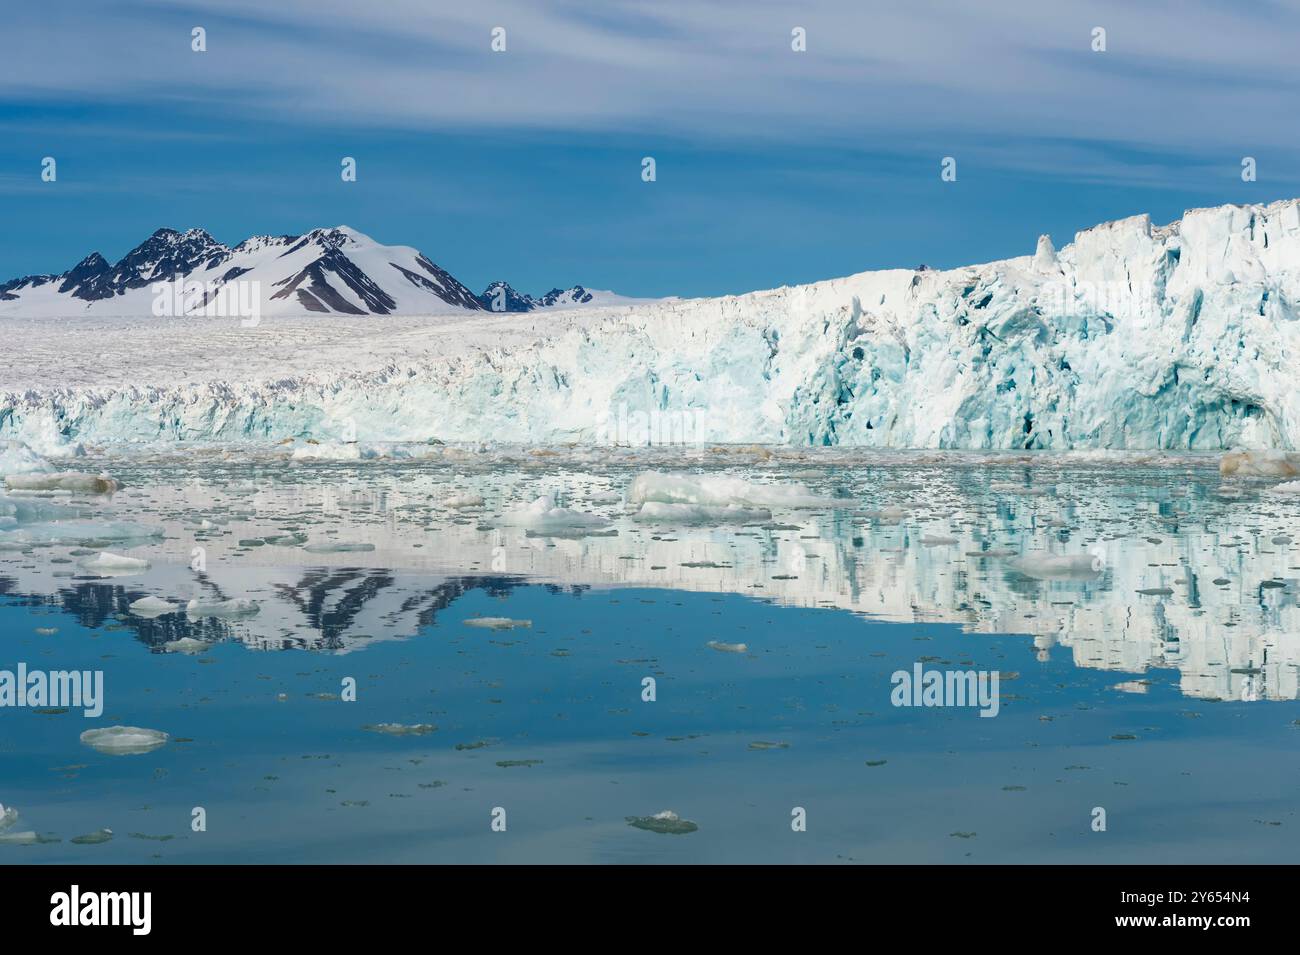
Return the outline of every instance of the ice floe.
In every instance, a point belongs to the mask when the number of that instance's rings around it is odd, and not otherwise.
[[[498,522],[503,526],[516,527],[540,533],[581,531],[602,529],[610,525],[611,521],[599,515],[557,506],[554,495],[544,494],[525,507],[505,512]]]
[[[152,595],[135,600],[128,606],[128,610],[134,615],[150,619],[174,612],[178,609],[177,605]]]
[[[24,443],[19,441],[8,441],[0,445],[0,477],[8,478],[10,476],[34,474],[45,474],[53,471],[55,467]]]
[[[304,545],[303,550],[309,553],[321,554],[326,553],[367,552],[371,552],[376,549],[374,544],[365,542],[326,541]]]
[[[414,724],[380,723],[378,724],[369,724],[362,727],[363,730],[388,735],[397,736],[426,735],[437,730],[437,727],[431,724]]]
[[[186,607],[187,614],[192,617],[233,617],[253,615],[258,613],[260,609],[259,604],[254,600],[239,598],[216,600],[193,598],[188,603]]]
[[[467,493],[450,496],[443,501],[444,506],[454,509],[461,509],[479,507],[484,504],[484,499],[481,495],[474,493]]]
[[[748,652],[748,646],[744,643],[730,643],[714,640],[706,642],[706,646],[717,651],[742,654]]]
[[[502,617],[478,617],[466,619],[463,623],[467,626],[485,629],[504,630],[522,628],[531,628],[533,621],[525,619],[514,619]]]
[[[812,494],[804,484],[761,484],[726,475],[694,475],[646,470],[634,478],[627,491],[626,499],[630,506],[651,503],[725,506],[742,506],[795,509],[846,506],[851,502]]]
[[[687,834],[698,830],[698,825],[691,821],[681,819],[675,811],[665,810],[649,816],[638,817],[634,816],[625,817],[628,825],[635,828],[662,834]]]
[[[1219,470],[1221,475],[1227,477],[1300,477],[1300,455],[1281,451],[1241,451],[1224,454],[1220,460]]]
[[[353,461],[362,459],[363,453],[359,445],[352,443],[309,443],[293,451],[291,456],[293,460]]]
[[[79,562],[78,566],[87,571],[106,576],[122,576],[142,573],[151,567],[149,560],[122,555],[107,551],[103,551],[93,557],[83,559]]]
[[[186,636],[163,644],[163,648],[169,652],[180,653],[188,655],[196,655],[207,651],[211,646],[209,642]]]
[[[88,730],[80,734],[81,743],[94,749],[99,752],[111,755],[131,755],[147,753],[163,746],[170,737],[168,733],[152,729],[119,725],[110,727]]]
[[[114,479],[105,475],[94,475],[75,472],[61,472],[57,473],[22,473],[5,475],[5,486],[11,492],[44,493],[71,493],[110,494],[120,489],[120,484]]]
[[[773,515],[769,509],[748,507],[738,504],[696,504],[649,501],[642,504],[632,517],[637,521],[651,523],[716,524],[729,523],[753,523],[770,521]]]

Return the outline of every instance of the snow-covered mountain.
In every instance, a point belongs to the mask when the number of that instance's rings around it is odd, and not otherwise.
[[[230,249],[199,228],[181,232],[162,228],[113,265],[95,251],[65,273],[22,277],[0,284],[0,315],[54,317],[84,314],[106,316],[154,316],[250,314],[280,316],[318,313],[434,315],[495,308],[494,285],[479,297],[415,248],[383,245],[345,225],[329,229],[317,229],[300,236],[255,236]],[[556,290],[539,300],[511,292],[509,312],[592,303],[594,297],[579,286],[564,292]]]
[[[590,290],[579,285],[566,289],[554,288],[540,297],[536,298],[526,293],[520,293],[505,281],[498,281],[489,285],[478,298],[484,308],[490,311],[519,313],[547,309],[561,309],[589,306],[615,305],[634,301],[608,291]]]
[[[638,443],[642,441],[736,442],[911,448],[1036,449],[1095,448],[1142,449],[1300,448],[1300,199],[1268,204],[1199,209],[1164,227],[1141,215],[1086,229],[1058,251],[1046,235],[1021,257],[949,270],[890,270],[736,296],[498,316],[481,308],[438,323],[393,318],[380,323],[343,316],[268,322],[237,335],[223,321],[4,321],[0,339],[12,343],[0,368],[0,436],[36,441],[276,441],[292,436],[326,439]],[[103,266],[94,260],[83,269],[91,283]],[[207,262],[208,249],[197,241],[189,254]],[[365,262],[367,276],[383,272],[386,265]]]

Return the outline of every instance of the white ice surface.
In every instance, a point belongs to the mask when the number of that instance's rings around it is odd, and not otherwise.
[[[1156,228],[1145,214],[1087,229],[1058,251],[1041,241],[1033,255],[944,271],[891,270],[737,296],[507,315],[466,313],[413,317],[269,317],[254,328],[234,320],[58,317],[0,319],[6,365],[0,375],[0,438],[19,436],[37,448],[75,443],[187,441],[270,444],[289,437],[366,442],[411,441],[635,444],[644,440],[918,448],[1025,449],[1288,449],[1300,446],[1300,203],[1193,209],[1176,223]]]

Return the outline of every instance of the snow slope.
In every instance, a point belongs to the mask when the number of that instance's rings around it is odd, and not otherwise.
[[[1032,255],[946,271],[891,270],[731,297],[509,315],[464,311],[437,319],[278,318],[251,329],[223,319],[0,320],[0,333],[12,357],[0,369],[0,437],[32,437],[43,448],[58,440],[270,442],[290,436],[379,441],[412,440],[634,443],[668,433],[676,440],[931,448],[1296,448],[1300,443],[1300,321],[1300,204],[1293,200],[1262,206],[1229,206],[1191,211],[1174,224],[1155,228],[1145,214],[1087,229],[1057,253],[1045,236]]]

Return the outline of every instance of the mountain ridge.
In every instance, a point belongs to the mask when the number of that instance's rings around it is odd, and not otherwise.
[[[404,246],[385,246],[358,231],[342,226],[314,229],[300,235],[253,235],[230,247],[203,229],[160,228],[114,263],[95,250],[65,272],[26,275],[0,283],[0,314],[21,317],[55,317],[68,314],[138,315],[212,314],[224,299],[241,301],[260,315],[347,314],[353,315],[440,314],[473,311],[529,312],[543,309],[623,302],[614,293],[594,293],[581,286],[553,290],[539,297],[516,292],[507,282],[495,282],[478,295],[420,251]],[[158,286],[179,283],[186,287],[179,294],[161,291]]]

